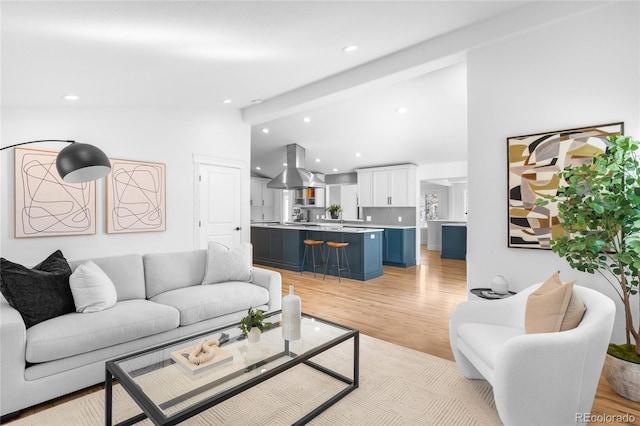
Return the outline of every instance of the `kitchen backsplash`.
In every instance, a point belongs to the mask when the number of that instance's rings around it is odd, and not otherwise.
[[[408,226],[416,226],[416,209],[413,207],[362,207],[361,219],[365,224],[378,225],[386,225],[391,226],[395,225]],[[308,217],[310,222],[325,222],[321,219],[317,220],[315,216],[328,215],[324,208],[306,208],[305,217]],[[371,221],[366,221],[367,216],[371,216]],[[403,221],[397,221],[400,216]],[[353,221],[344,221],[345,224]]]
[[[371,216],[371,223],[378,225],[399,225],[416,226],[416,209],[413,207],[364,207],[362,210],[362,219],[365,220],[367,216]],[[399,217],[403,218],[401,222],[397,221]]]

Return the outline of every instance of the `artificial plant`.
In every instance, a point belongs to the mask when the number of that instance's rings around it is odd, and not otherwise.
[[[239,327],[243,334],[247,335],[251,329],[251,328],[256,327],[262,332],[267,327],[273,323],[265,321],[264,315],[266,311],[258,309],[249,308],[246,316],[241,319]]]
[[[560,186],[556,196],[547,196],[539,204],[546,204],[550,201],[556,201],[563,236],[554,236],[551,242],[552,251],[566,259],[572,268],[585,272],[601,274],[616,291],[624,306],[626,341],[624,345],[611,345],[608,351],[611,355],[640,364],[640,326],[634,324],[634,311],[637,318],[640,310],[640,304],[636,306],[632,296],[637,295],[640,276],[640,179],[638,173],[639,163],[636,153],[640,143],[627,136],[609,136],[606,151],[595,156],[591,164],[584,164],[577,167],[569,166],[560,172],[560,179],[566,183]]]

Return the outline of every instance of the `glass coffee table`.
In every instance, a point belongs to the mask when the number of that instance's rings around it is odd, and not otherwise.
[[[303,313],[301,325],[301,339],[289,342],[283,339],[281,323],[277,322],[281,310],[268,315],[275,324],[264,330],[259,343],[249,343],[238,328],[239,323],[230,324],[131,354],[106,362],[105,387],[105,425],[112,426],[113,399],[112,387],[115,379],[144,412],[118,424],[131,425],[148,417],[156,425],[174,425],[213,407],[277,375],[286,374],[294,367],[303,364],[329,376],[341,383],[336,393],[304,415],[295,424],[305,424],[359,386],[359,331]],[[215,365],[203,366],[201,371],[193,372],[178,361],[179,353],[205,339],[218,339],[221,343],[220,347],[228,358]],[[321,359],[331,349],[350,340],[353,346],[352,359],[339,359],[338,363],[348,369],[321,366]],[[259,409],[259,407],[247,407],[247,409]],[[346,354],[351,355],[350,347]]]

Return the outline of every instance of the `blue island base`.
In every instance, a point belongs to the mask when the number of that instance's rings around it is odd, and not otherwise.
[[[302,261],[304,250],[304,239],[310,239],[324,241],[346,242],[350,245],[346,248],[351,274],[346,270],[340,270],[341,277],[364,281],[383,276],[382,263],[383,230],[368,230],[361,232],[344,232],[329,230],[287,229],[287,227],[267,226],[252,226],[251,241],[254,249],[253,260],[255,264],[273,267],[298,272],[303,270],[313,272],[313,268],[310,262],[302,266]],[[329,262],[327,275],[337,276],[334,251],[332,250],[333,257]],[[325,274],[325,266],[316,266],[316,273]],[[327,247],[323,244],[322,248],[326,262]]]

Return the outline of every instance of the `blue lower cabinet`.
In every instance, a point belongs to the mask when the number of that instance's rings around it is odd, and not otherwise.
[[[392,266],[407,267],[416,265],[416,260],[415,228],[400,229],[390,228],[386,228],[384,231],[383,258],[384,265]]]
[[[299,235],[297,230],[290,230],[259,227],[251,227],[251,242],[253,246],[253,257],[254,263],[262,265],[280,268],[299,272],[302,256],[299,246]]]
[[[466,226],[450,225],[442,224],[442,245],[441,258],[451,259],[466,260],[466,250],[467,230]]]
[[[349,246],[344,249],[348,259],[351,275],[345,270],[341,271],[341,276],[358,280],[369,280],[383,275],[382,264],[383,231],[356,233],[333,231],[307,230],[295,230],[276,228],[252,227],[251,239],[254,249],[253,259],[255,264],[274,267],[298,272],[302,270],[307,271],[313,270],[310,260],[302,264],[304,249],[304,239],[311,239],[326,242],[315,250],[322,249],[325,262],[328,260],[329,266],[327,270],[327,275],[337,275],[335,252],[332,248],[331,259],[327,258],[328,252],[327,241],[342,242],[348,242]],[[318,266],[315,271],[324,274],[326,266]],[[317,264],[321,262],[319,251],[315,251]],[[308,257],[312,256],[308,252]]]
[[[344,267],[342,254],[341,250],[345,252],[347,257],[351,274],[346,269],[340,272],[340,276],[363,281],[378,277],[383,275],[382,266],[382,245],[383,235],[382,231],[359,233],[351,233],[331,232],[325,232],[325,241],[343,242],[350,243],[345,249],[338,249],[338,255],[340,256],[341,268]],[[325,253],[329,255],[326,260],[328,264],[327,275],[338,276],[336,264],[336,249],[331,249],[330,255],[325,245]]]
[[[270,259],[270,247],[271,243],[270,241],[271,237],[270,233],[270,229],[262,227],[252,227],[251,237],[251,241],[253,248],[253,257],[256,259]]]
[[[366,280],[377,277],[382,276],[383,274],[382,266],[383,262],[383,234],[382,230],[377,232],[372,232],[363,234],[363,242],[362,261],[363,279]]]
[[[302,259],[303,249],[301,246],[300,241],[299,231],[295,230],[283,230],[273,229],[273,231],[280,231],[283,233],[282,242],[282,268],[290,270],[299,271]]]

